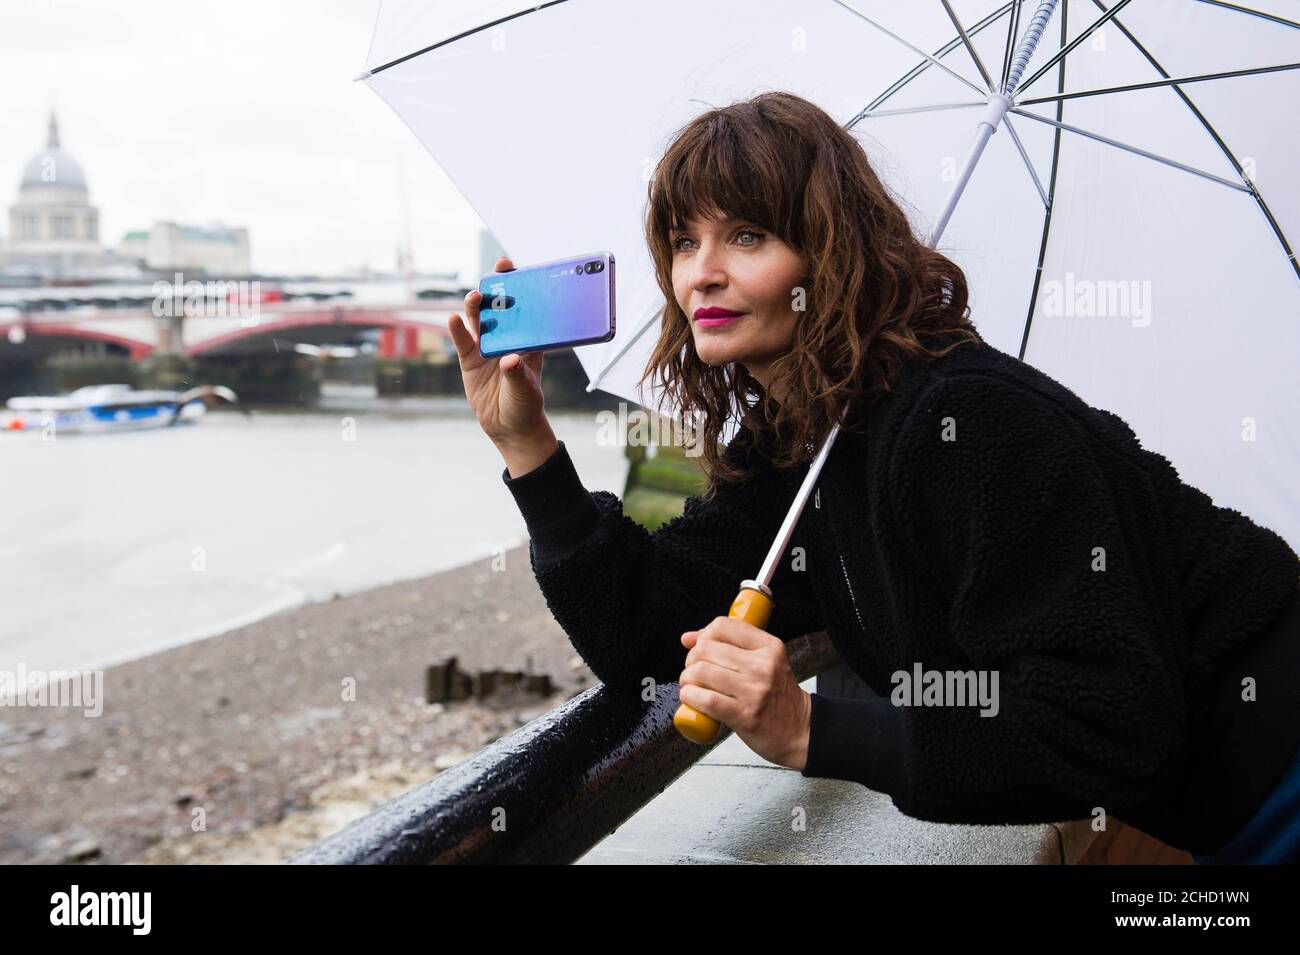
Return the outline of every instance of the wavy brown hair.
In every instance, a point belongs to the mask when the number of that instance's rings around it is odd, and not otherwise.
[[[969,341],[982,341],[968,317],[968,285],[960,267],[916,237],[906,214],[875,173],[861,144],[818,105],[788,92],[770,92],[702,114],[679,131],[651,174],[645,231],[658,282],[666,300],[659,338],[644,372],[679,410],[682,422],[698,421],[710,498],[720,482],[741,480],[755,473],[752,458],[730,455],[720,442],[725,420],[736,415],[754,434],[752,447],[776,468],[811,460],[835,421],[846,413],[843,430],[861,430],[868,412],[891,390],[904,360],[930,361]],[[669,232],[696,215],[708,218],[733,215],[771,231],[802,257],[806,309],[795,324],[791,350],[772,364],[773,390],[787,396],[778,404],[739,361],[716,367],[705,364],[695,350],[690,322],[674,296]],[[950,333],[956,338],[934,351],[921,338]]]

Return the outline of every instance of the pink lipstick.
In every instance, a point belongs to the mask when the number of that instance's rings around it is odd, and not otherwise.
[[[694,317],[698,325],[706,327],[713,327],[726,324],[746,313],[718,307],[699,308],[694,312]]]

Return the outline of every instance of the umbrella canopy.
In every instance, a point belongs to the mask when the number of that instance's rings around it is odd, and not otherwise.
[[[1275,529],[1300,550],[1300,412],[1296,371],[1300,352],[1300,192],[1293,173],[1300,146],[1300,31],[1293,4],[1267,0],[1103,0],[1024,3],[989,0],[657,0],[561,0],[536,6],[499,0],[429,3],[382,0],[363,79],[414,132],[519,264],[604,248],[618,256],[618,333],[612,342],[575,349],[594,386],[653,408],[661,401],[640,384],[663,304],[642,235],[649,173],[675,132],[701,111],[779,88],[814,101],[858,136],[880,175],[909,210],[917,231],[962,267],[970,281],[971,318],[988,342],[1028,362],[1130,423],[1145,446],[1168,456],[1186,481]]]

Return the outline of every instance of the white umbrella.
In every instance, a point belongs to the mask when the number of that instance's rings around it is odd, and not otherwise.
[[[1293,3],[1276,0],[1091,0],[998,3],[993,0],[560,0],[535,6],[504,0],[430,3],[382,0],[363,78],[413,130],[518,264],[604,248],[618,256],[618,334],[611,342],[575,350],[595,387],[654,408],[660,397],[643,392],[639,378],[655,338],[661,300],[642,235],[648,173],[674,132],[700,111],[776,88],[811,99],[859,135],[881,176],[910,207],[917,229],[964,269],[970,282],[972,318],[988,342],[1030,363],[1131,424],[1145,446],[1168,456],[1185,480],[1276,530],[1300,550],[1300,419],[1296,384],[1300,339],[1300,202],[1295,158],[1300,152],[1300,30]]]

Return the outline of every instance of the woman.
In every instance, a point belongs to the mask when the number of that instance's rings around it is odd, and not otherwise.
[[[1180,481],[1168,460],[1143,448],[1118,416],[1088,406],[1061,384],[983,342],[967,317],[967,283],[956,264],[920,243],[852,137],[818,107],[790,94],[770,93],[701,116],[682,130],[654,171],[645,232],[666,304],[659,341],[647,369],[689,415],[702,415],[708,490],[653,534],[626,517],[615,494],[586,491],[543,413],[540,353],[484,360],[477,353],[478,292],[450,322],[469,401],[507,465],[502,475],[529,527],[531,564],[551,610],[591,669],[611,690],[642,693],[647,681],[680,683],[680,700],[730,726],[758,755],[811,776],[854,780],[886,794],[908,815],[942,822],[1021,823],[1115,816],[1209,862],[1300,858],[1300,559],[1282,538]],[[843,413],[844,426],[772,585],[776,606],[766,631],[724,616],[741,580],[755,575],[822,438]],[[824,629],[847,664],[881,695],[868,701],[803,692],[785,656],[784,640]],[[952,695],[965,677],[994,692],[977,707]],[[725,418],[737,412],[743,425],[725,449],[718,441]]]

